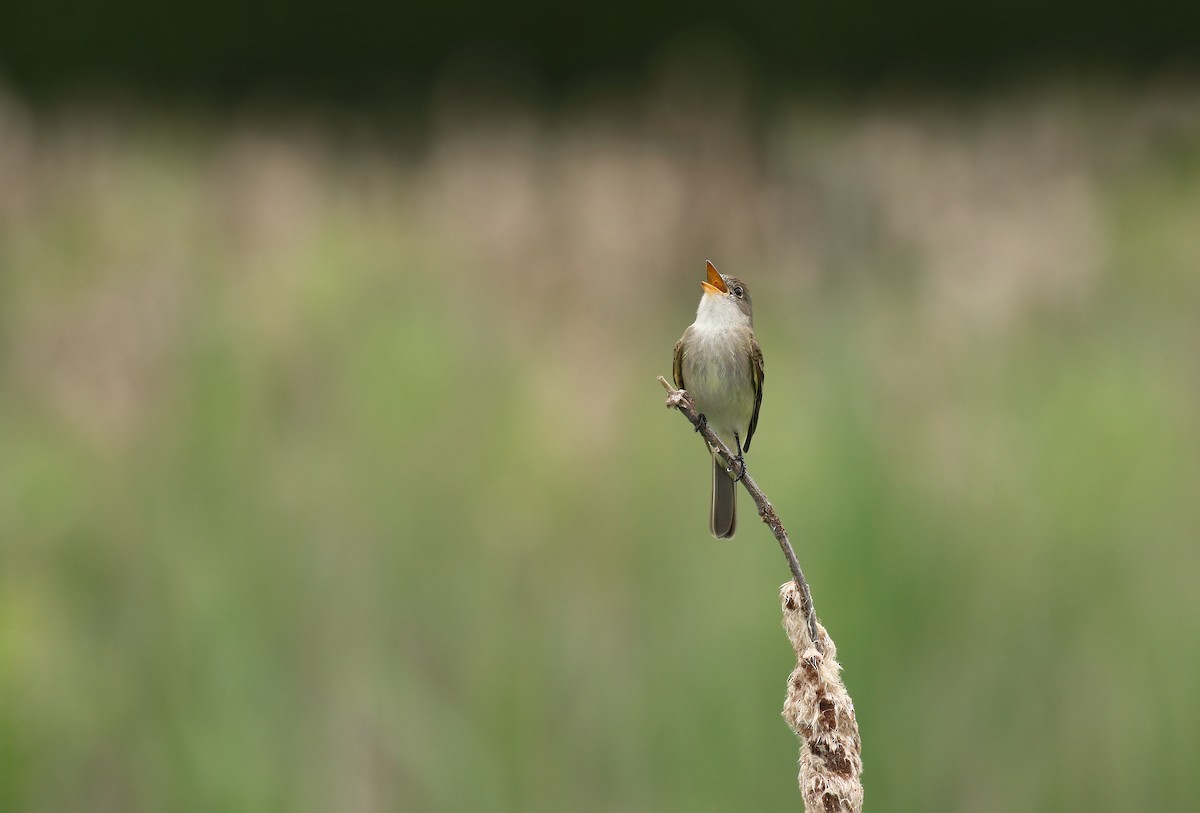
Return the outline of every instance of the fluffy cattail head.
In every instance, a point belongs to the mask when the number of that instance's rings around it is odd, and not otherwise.
[[[799,782],[807,813],[861,813],[863,802],[861,744],[852,701],[840,679],[840,666],[836,660],[836,647],[822,625],[816,624],[820,641],[813,641],[808,629],[800,592],[793,581],[780,587],[784,626],[798,659],[797,666],[789,678],[783,717],[801,740]]]

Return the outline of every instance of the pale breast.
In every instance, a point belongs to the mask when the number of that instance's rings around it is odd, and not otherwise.
[[[750,332],[747,327],[731,325],[705,326],[693,324],[690,329],[690,341],[686,342],[682,362],[684,380],[686,387],[714,430],[724,438],[737,432],[743,441],[753,412],[754,396],[749,349]]]

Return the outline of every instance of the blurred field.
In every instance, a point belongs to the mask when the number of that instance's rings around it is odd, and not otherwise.
[[[706,257],[751,283],[767,372],[764,409],[749,465],[791,530],[823,620],[838,643],[862,728],[868,810],[1200,810],[1200,420],[1200,87],[1121,89],[1060,84],[955,104],[913,99],[789,104],[752,112],[734,88],[582,101],[553,115],[499,106],[487,114],[447,101],[419,139],[360,121],[67,109],[34,115],[11,97],[0,102],[0,811],[798,810],[795,739],[778,715],[793,657],[780,626],[777,589],[788,571],[770,535],[748,517],[733,544],[706,535],[707,465],[700,444],[654,382],[694,312]]]

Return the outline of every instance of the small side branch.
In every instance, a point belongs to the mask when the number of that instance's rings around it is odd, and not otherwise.
[[[816,643],[821,640],[817,632],[818,625],[808,583],[799,564],[785,529],[769,500],[747,471],[740,481],[756,504],[760,518],[772,531],[787,561],[801,599],[801,609],[805,616],[810,638]],[[708,443],[721,457],[726,466],[731,469],[737,468],[736,454],[702,421],[691,397],[685,390],[676,389],[663,377],[659,375],[658,380],[668,393],[666,407],[676,409],[687,418]]]

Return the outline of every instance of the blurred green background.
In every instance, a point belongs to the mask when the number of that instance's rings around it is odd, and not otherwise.
[[[796,740],[779,716],[793,655],[781,628],[777,590],[788,572],[774,541],[749,510],[733,543],[707,536],[708,465],[701,445],[655,383],[696,306],[706,257],[752,285],[767,374],[760,434],[747,461],[789,528],[824,622],[838,644],[862,733],[868,810],[1186,810],[1200,808],[1200,420],[1200,80],[1111,57],[1105,72],[1041,72],[963,90],[936,83],[862,86],[852,70],[823,88],[786,91],[788,72],[711,33],[648,49],[631,83],[571,79],[549,92],[526,63],[450,60],[403,102],[347,103],[334,91],[298,102],[247,83],[233,102],[202,77],[181,97],[156,87],[151,71],[99,90],[87,78],[108,75],[85,59],[42,62],[66,90],[49,92],[14,58],[0,105],[0,811],[797,810]]]

